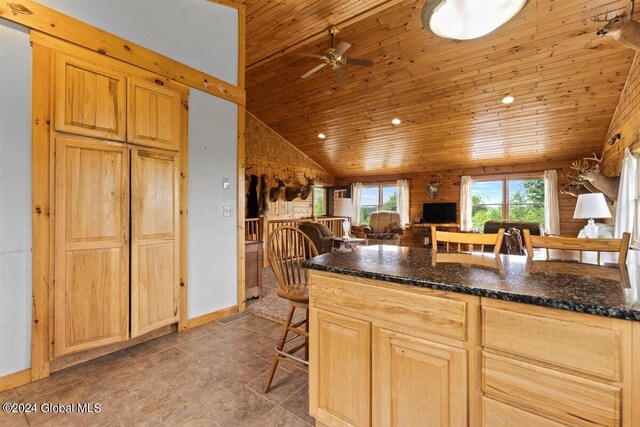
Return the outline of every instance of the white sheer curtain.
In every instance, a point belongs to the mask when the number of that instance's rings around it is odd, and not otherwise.
[[[558,200],[558,193],[557,174],[556,170],[546,170],[544,173],[544,203],[545,225],[545,234],[560,235],[560,230],[559,205]]]
[[[399,224],[402,228],[410,222],[409,217],[409,186],[407,180],[402,179],[397,181],[398,190],[398,194],[397,201],[401,224]]]
[[[352,185],[352,197],[353,209],[354,215],[352,223],[354,225],[360,225],[360,203],[362,184],[361,182],[357,182]]]
[[[620,238],[625,231],[634,234],[634,226],[636,223],[636,218],[637,180],[636,174],[637,172],[637,159],[633,156],[628,148],[626,148],[623,157],[616,211],[615,213],[614,234],[614,238]],[[637,237],[637,228],[634,237]]]
[[[460,206],[460,225],[461,231],[470,231],[472,227],[472,209],[471,186],[471,176],[462,176],[461,179]]]

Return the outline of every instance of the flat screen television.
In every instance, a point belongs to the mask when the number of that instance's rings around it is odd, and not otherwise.
[[[457,203],[423,203],[423,223],[456,223],[457,218],[456,211]]]

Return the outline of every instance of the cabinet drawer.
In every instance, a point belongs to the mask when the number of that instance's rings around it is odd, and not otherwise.
[[[312,272],[310,295],[312,303],[317,306],[330,308],[337,307],[347,309],[373,319],[378,319],[465,341],[467,334],[467,302],[463,300],[464,296],[449,294],[423,289],[407,290],[394,288],[393,284],[385,283],[384,287],[376,285],[374,280],[366,284],[354,282],[337,275],[321,274]],[[402,287],[411,289],[410,286]]]
[[[577,426],[620,426],[621,389],[616,387],[550,369],[488,353],[483,353],[483,370],[482,387],[485,395],[516,404],[529,410],[534,413],[551,416]]]
[[[525,426],[548,427],[563,427],[565,425],[504,403],[487,398],[483,398],[483,427],[502,427]]]
[[[554,310],[556,318],[546,317],[532,311],[525,313],[490,307],[483,307],[483,346],[526,357],[527,358],[601,377],[609,380],[618,381],[621,375],[621,331],[605,326],[611,324],[610,319],[586,319],[587,315],[577,315],[585,318],[585,323],[558,319],[558,310]]]

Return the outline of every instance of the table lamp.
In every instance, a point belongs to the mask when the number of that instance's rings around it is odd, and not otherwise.
[[[588,219],[588,222],[584,229],[586,237],[591,238],[597,238],[598,234],[598,228],[594,222],[594,218],[611,218],[611,214],[604,196],[602,193],[589,193],[585,194],[580,194],[578,197],[573,219]]]
[[[349,220],[353,215],[353,207],[351,198],[341,198],[335,199],[334,208],[334,215],[340,217],[345,217],[345,220],[343,222],[343,227],[344,235],[341,237],[344,239],[350,239],[349,231],[351,226]]]

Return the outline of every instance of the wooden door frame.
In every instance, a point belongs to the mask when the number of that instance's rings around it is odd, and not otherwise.
[[[57,134],[54,127],[53,91],[55,86],[53,70],[56,52],[64,52],[75,57],[101,60],[112,62],[117,60],[95,56],[85,49],[48,36],[41,33],[32,31],[31,36],[33,61],[32,84],[32,227],[32,291],[33,295],[30,380],[34,381],[49,376],[49,366],[52,355],[52,339],[53,312],[52,301],[54,281],[54,197],[54,139]],[[164,78],[162,83],[179,91],[181,95],[181,131],[179,159],[180,171],[180,212],[179,225],[180,233],[185,235],[179,239],[180,278],[179,289],[180,297],[178,331],[187,330],[188,318],[188,124],[188,111],[189,87]],[[156,75],[125,63],[118,63],[117,67],[129,76],[150,79],[158,79]]]
[[[244,179],[245,157],[245,105],[246,9],[245,5],[226,0],[212,1],[238,9],[238,80],[235,86],[78,20],[30,0],[23,0],[16,5],[23,8],[21,13],[11,13],[12,4],[0,5],[0,17],[26,27],[52,36],[145,70],[160,74],[165,77],[237,104],[238,117],[237,122],[237,207],[238,277],[237,283],[238,311],[245,309],[244,280],[245,275],[244,256],[244,240],[245,200]],[[49,376],[51,314],[49,309],[51,290],[54,285],[52,273],[53,252],[52,207],[51,168],[53,154],[51,149],[52,93],[53,85],[51,79],[53,48],[32,42],[32,233],[32,293],[31,368],[20,372],[20,382],[34,381]],[[180,214],[180,311],[178,331],[187,329],[188,318],[188,128],[186,124],[182,130],[180,163],[181,167],[180,200],[181,207]],[[183,125],[188,117],[188,95],[182,98]],[[35,88],[36,76],[45,76]]]

